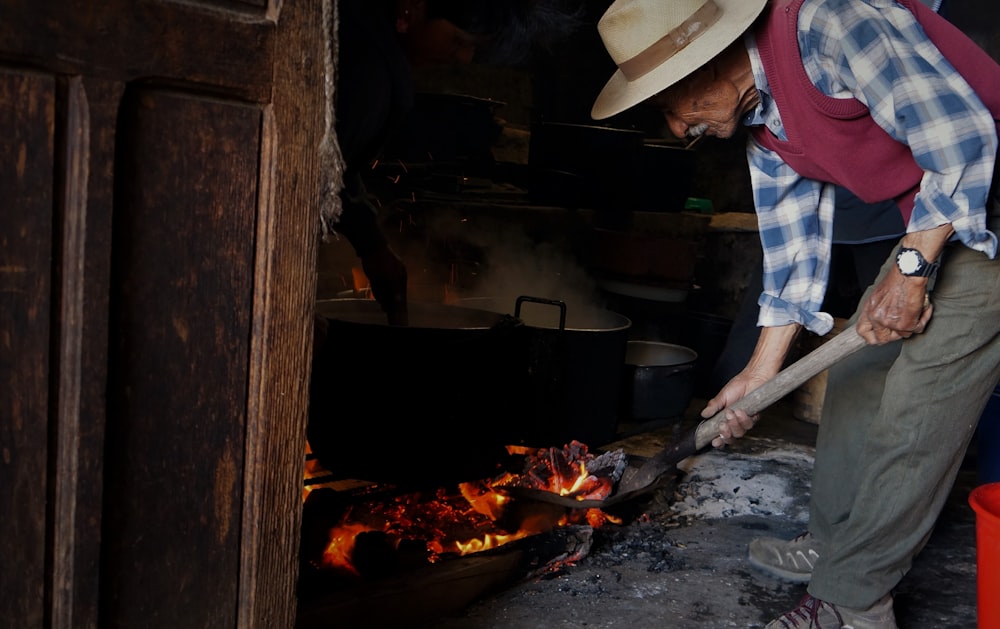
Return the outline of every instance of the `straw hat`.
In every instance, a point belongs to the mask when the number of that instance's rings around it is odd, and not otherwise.
[[[591,114],[594,119],[604,119],[628,109],[672,85],[720,53],[747,30],[764,8],[768,0],[615,0],[599,21],[598,29],[605,46],[618,68],[596,99]]]

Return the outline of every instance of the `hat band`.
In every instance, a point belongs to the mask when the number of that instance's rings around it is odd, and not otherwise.
[[[659,66],[702,34],[713,24],[718,20],[722,13],[720,7],[712,0],[708,0],[692,16],[641,52],[617,66],[629,82],[637,79]]]

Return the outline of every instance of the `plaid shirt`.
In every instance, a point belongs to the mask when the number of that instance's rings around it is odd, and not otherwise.
[[[997,145],[996,126],[991,113],[928,39],[909,11],[890,0],[825,0],[805,3],[800,11],[798,40],[807,74],[820,91],[835,98],[855,98],[866,104],[877,124],[896,139],[908,145],[925,173],[907,232],[923,231],[951,222],[961,242],[994,258],[998,239],[986,229],[985,203],[992,179]],[[778,326],[796,322],[821,335],[832,328],[832,316],[821,311],[829,271],[834,205],[834,186],[799,176],[779,156],[750,140],[746,146],[764,255],[764,293],[760,299],[759,326]],[[786,139],[779,113],[768,93],[768,85],[752,33],[745,38],[761,103],[744,119],[744,125],[766,125],[779,139]]]

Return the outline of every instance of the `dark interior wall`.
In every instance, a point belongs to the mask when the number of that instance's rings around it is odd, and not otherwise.
[[[600,17],[610,4],[610,0],[587,0],[582,3],[579,29],[550,50],[536,50],[522,67],[503,68],[474,64],[469,67],[453,67],[421,70],[417,76],[418,88],[460,92],[501,101],[506,104],[500,115],[509,123],[527,128],[532,122],[551,121],[591,124],[590,107],[597,94],[615,70],[615,66],[603,47],[596,25]],[[634,128],[636,123],[630,114],[601,124],[624,128]]]
[[[528,131],[534,122],[562,122],[638,130],[651,139],[672,138],[658,113],[638,106],[605,120],[595,122],[589,115],[595,98],[616,69],[601,40],[596,25],[611,0],[588,0],[584,4],[580,28],[564,43],[551,51],[535,53],[525,67],[505,68],[477,65],[422,70],[417,76],[418,90],[456,92],[503,102],[496,115],[510,128]],[[721,140],[706,138],[697,146],[695,176],[690,196],[711,199],[716,212],[753,212],[748,175],[741,140]]]

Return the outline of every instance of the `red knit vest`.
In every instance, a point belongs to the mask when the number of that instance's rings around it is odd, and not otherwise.
[[[778,153],[796,172],[805,177],[844,186],[868,203],[894,198],[903,213],[904,222],[908,222],[914,205],[914,198],[923,174],[907,146],[895,140],[874,122],[864,104],[854,99],[831,98],[820,92],[810,81],[802,63],[780,64],[777,59],[801,59],[796,36],[797,14],[804,0],[773,0],[755,33],[762,61],[772,95],[781,114],[788,142],[779,141],[766,127],[755,127],[750,131],[760,144]],[[916,0],[896,0],[913,13],[933,43],[971,86],[996,119],[1000,116],[1000,65],[952,24]]]

